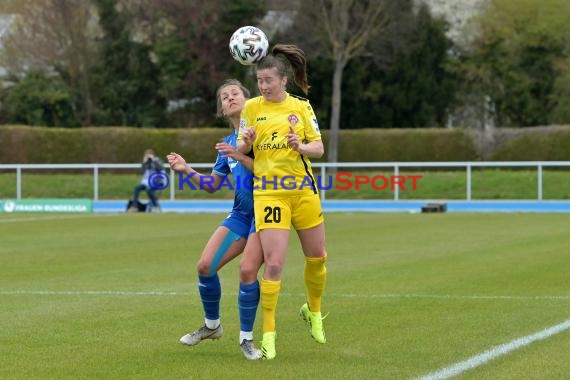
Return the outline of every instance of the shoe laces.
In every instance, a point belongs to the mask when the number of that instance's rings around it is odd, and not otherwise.
[[[207,327],[204,325],[198,329],[190,333],[191,336],[200,336],[204,335],[207,331]]]
[[[211,329],[206,326],[205,324],[197,330],[191,333],[191,335],[205,336],[211,335],[216,330],[220,327],[218,326],[217,328]]]
[[[249,354],[253,354],[254,353],[254,349],[253,342],[250,340],[244,339],[240,345],[240,347]]]

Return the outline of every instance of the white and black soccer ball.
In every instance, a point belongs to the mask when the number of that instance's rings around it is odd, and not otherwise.
[[[243,26],[236,30],[231,37],[229,44],[230,53],[234,59],[243,65],[252,65],[258,62],[267,55],[269,47],[269,42],[264,32],[260,29],[254,26]]]

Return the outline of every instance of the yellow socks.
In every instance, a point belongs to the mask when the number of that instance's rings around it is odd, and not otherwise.
[[[325,288],[327,273],[325,265],[326,256],[321,258],[305,258],[304,276],[307,292],[307,301],[311,312],[321,312],[321,299]],[[260,301],[263,314],[263,333],[273,332],[276,331],[276,309],[281,286],[281,281],[266,280],[263,277],[260,282]]]
[[[281,281],[273,281],[262,278],[260,282],[260,298],[263,315],[263,332],[266,333],[275,331],[275,322],[276,308],[281,285]]]
[[[307,302],[311,312],[321,312],[321,300],[326,284],[327,271],[325,266],[326,256],[321,258],[313,258],[305,257],[304,276],[307,292]]]

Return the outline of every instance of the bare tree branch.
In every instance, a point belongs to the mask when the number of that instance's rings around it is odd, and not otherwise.
[[[32,68],[48,71],[57,71],[73,90],[81,94],[83,114],[79,117],[86,126],[90,123],[91,106],[88,74],[90,65],[95,61],[94,56],[96,52],[94,41],[98,31],[94,18],[94,11],[89,2],[78,0],[21,0],[11,8],[17,15],[15,26],[5,40],[1,59],[11,73],[20,74]]]
[[[385,5],[383,1],[377,0],[320,0],[316,2],[305,2],[302,11],[308,19],[312,20],[312,26],[321,31],[323,39],[321,42],[331,59],[335,61],[334,71],[332,81],[332,98],[329,145],[328,150],[328,162],[336,162],[338,157],[338,133],[339,129],[342,93],[341,92],[343,71],[349,61],[366,53],[366,47],[371,39],[377,37],[387,24],[387,18],[381,18],[385,13]]]

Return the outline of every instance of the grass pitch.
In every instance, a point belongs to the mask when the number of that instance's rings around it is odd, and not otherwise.
[[[552,214],[327,214],[328,278],[323,312],[331,312],[325,321],[328,341],[324,346],[315,343],[296,313],[304,301],[303,260],[297,238],[293,234],[277,312],[277,357],[274,361],[246,362],[238,348],[239,325],[236,301],[239,259],[229,264],[220,272],[223,289],[221,310],[225,333],[220,341],[206,341],[192,348],[178,344],[179,337],[204,322],[196,286],[195,264],[206,241],[224,215],[167,214],[74,215],[0,214],[0,379],[412,379],[440,370],[497,346],[540,331],[570,319],[570,241],[568,234],[570,215]],[[570,329],[530,344],[460,374],[462,379],[567,379],[570,372]],[[256,340],[261,339],[261,314],[259,310],[255,330]]]

